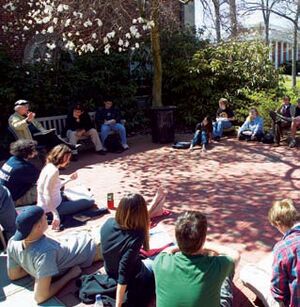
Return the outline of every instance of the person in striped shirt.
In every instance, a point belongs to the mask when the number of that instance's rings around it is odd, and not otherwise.
[[[295,207],[291,199],[283,199],[283,200],[275,202],[269,211],[268,216],[270,223],[277,228],[279,232],[283,234],[282,239],[274,246],[273,253],[273,257],[271,285],[271,292],[274,299],[282,305],[293,307],[300,306],[300,216]]]

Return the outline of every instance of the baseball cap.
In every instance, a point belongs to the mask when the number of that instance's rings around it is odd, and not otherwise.
[[[19,100],[15,102],[15,106],[19,106],[29,104],[29,101],[25,100],[21,100],[23,99]]]
[[[34,205],[27,208],[26,208],[17,216],[16,221],[16,232],[14,236],[14,240],[19,241],[25,239],[29,235],[32,230],[33,226],[40,220],[44,213],[44,211],[41,207]]]

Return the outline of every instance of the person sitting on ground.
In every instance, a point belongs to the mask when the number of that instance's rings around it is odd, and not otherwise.
[[[291,131],[291,140],[289,144],[289,147],[292,148],[296,146],[296,141],[295,137],[297,132],[297,130],[300,126],[300,98],[298,98],[297,101],[297,105],[295,109],[295,114],[293,118],[292,116]]]
[[[275,145],[279,145],[282,134],[282,130],[285,129],[289,129],[291,126],[292,118],[296,117],[295,116],[295,107],[290,101],[290,97],[288,96],[283,96],[283,101],[280,107],[275,111],[270,111],[269,113],[271,118],[273,122],[273,128],[275,139]]]
[[[78,140],[82,138],[90,137],[95,147],[96,153],[101,155],[106,154],[104,150],[97,131],[93,126],[92,122],[88,113],[84,111],[83,105],[77,104],[72,108],[72,112],[68,114],[66,121],[66,128],[65,126],[66,134],[68,139],[71,144],[76,145]],[[72,154],[72,160],[76,161],[78,158],[78,151],[73,149]]]
[[[249,115],[246,120],[243,124],[239,129],[238,134],[238,140],[257,141],[261,141],[262,138],[264,134],[263,125],[263,121],[262,117],[260,117],[258,112],[256,108],[251,108],[249,112]]]
[[[15,222],[17,214],[15,208],[14,204],[12,200],[11,195],[8,189],[4,186],[0,184],[0,225],[3,227],[4,231],[4,236],[7,241],[13,236],[16,230]]]
[[[101,259],[100,245],[86,233],[81,233],[70,236],[65,240],[58,241],[50,238],[45,235],[48,226],[47,222],[47,218],[42,208],[38,206],[32,206],[27,208],[19,214],[16,220],[16,232],[13,237],[9,240],[7,250],[7,267],[8,275],[11,280],[16,280],[26,276],[29,274],[35,278],[34,289],[34,298],[38,304],[43,302],[53,296],[67,284],[72,279],[77,277],[82,273],[81,268],[89,267],[93,262]],[[56,276],[55,282],[51,279]]]
[[[299,268],[300,254],[300,216],[291,199],[283,199],[283,200],[275,202],[269,211],[268,216],[270,222],[283,236],[281,240],[274,246],[273,251],[272,280],[271,278],[271,292],[274,299],[285,306],[300,306],[299,288],[300,280],[300,272]]]
[[[108,219],[102,227],[100,232],[104,265],[108,276],[114,279],[117,283],[116,306],[120,307],[125,299],[125,293],[128,289],[128,300],[129,306],[146,306],[151,297],[154,293],[154,281],[152,269],[152,261],[149,259],[141,260],[139,251],[143,245],[143,250],[149,250],[149,239],[150,217],[154,217],[160,214],[165,200],[166,195],[162,188],[159,188],[151,204],[147,206],[145,199],[139,194],[129,194],[121,199],[117,209],[115,218]]]
[[[185,306],[194,307],[203,306],[216,307],[221,306],[228,307],[232,305],[232,279],[235,266],[239,260],[240,256],[238,252],[232,249],[206,242],[207,228],[207,220],[205,216],[199,212],[193,211],[189,211],[180,215],[177,220],[175,228],[175,232],[178,248],[171,247],[161,252],[156,258],[153,266],[155,278],[156,290],[156,306],[161,307],[170,306],[174,307]]]
[[[78,147],[68,143],[57,135],[54,130],[48,130],[43,127],[35,118],[35,113],[29,111],[29,102],[26,100],[19,100],[15,102],[15,108],[14,106],[15,113],[9,117],[9,124],[10,128],[14,131],[18,139],[27,139],[31,140],[33,139],[37,141],[39,145],[44,145],[48,150],[61,143],[65,144],[72,149],[76,149]]]
[[[105,142],[111,130],[112,131],[116,131],[120,135],[122,147],[125,150],[129,148],[127,143],[126,132],[125,126],[120,123],[121,118],[121,114],[118,108],[113,106],[112,98],[106,97],[104,100],[104,108],[99,108],[96,112],[95,119],[97,126],[99,126],[101,134],[101,138],[105,147]]]
[[[205,151],[209,142],[210,139],[211,141],[212,135],[212,129],[213,131],[212,125],[212,121],[209,116],[206,116],[200,124],[199,122],[196,126],[195,133],[191,142],[190,148],[188,149],[192,150],[197,145],[202,145],[202,150]]]
[[[11,194],[13,200],[16,206],[30,205],[36,203],[37,199],[36,183],[38,179],[40,172],[29,160],[35,157],[37,154],[36,148],[37,142],[32,140],[21,139],[17,141],[10,144],[10,152],[12,156],[5,162],[0,170],[0,183],[8,188]]]
[[[235,120],[234,116],[234,112],[229,108],[228,104],[228,100],[222,97],[219,101],[219,109],[217,110],[216,117],[216,122],[213,123],[213,136],[216,141],[219,141],[223,134],[223,130],[226,129],[231,128],[233,124],[231,123]]]
[[[91,208],[94,204],[94,199],[80,199],[75,201],[69,200],[62,194],[61,190],[67,182],[77,179],[78,175],[76,172],[71,174],[68,180],[62,183],[59,177],[59,169],[65,168],[69,165],[71,156],[71,150],[68,146],[61,144],[53,148],[49,153],[46,160],[46,164],[40,174],[37,184],[37,191],[38,195],[37,200],[37,204],[43,208],[46,213],[51,212],[53,215],[52,228],[56,230],[60,230],[61,220],[61,216],[70,215]]]

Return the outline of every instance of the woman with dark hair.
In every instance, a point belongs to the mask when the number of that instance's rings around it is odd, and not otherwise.
[[[11,196],[16,206],[30,205],[36,203],[37,198],[36,185],[37,180],[40,172],[29,160],[34,158],[37,154],[36,148],[37,142],[32,140],[22,139],[17,141],[10,144],[10,152],[12,156],[7,160],[0,170],[0,183],[8,188],[11,194]]]
[[[152,261],[148,259],[142,260],[139,253],[142,246],[144,250],[149,250],[149,237],[150,217],[145,199],[139,194],[129,194],[122,198],[117,209],[115,218],[108,219],[101,229],[101,239],[104,264],[108,276],[114,279],[117,284],[116,303],[116,307],[121,307],[125,299],[125,292],[127,291],[128,306],[147,306],[147,303],[154,293],[154,280],[152,268]]]
[[[71,156],[71,150],[68,146],[61,144],[54,147],[49,153],[46,160],[46,164],[42,170],[37,184],[38,200],[38,205],[42,207],[46,213],[51,212],[53,215],[52,228],[59,231],[61,222],[60,216],[73,214],[88,209],[94,205],[94,199],[81,199],[74,201],[69,200],[64,196],[62,195],[61,188],[68,182],[78,178],[78,174],[75,172],[70,175],[69,179],[62,183],[59,177],[59,169],[67,167],[69,165]]]
[[[199,122],[196,126],[195,133],[191,142],[190,149],[191,150],[193,150],[194,146],[198,145],[202,145],[202,151],[205,151],[209,142],[210,139],[211,141],[213,128],[211,118],[208,116],[206,116],[200,124]]]

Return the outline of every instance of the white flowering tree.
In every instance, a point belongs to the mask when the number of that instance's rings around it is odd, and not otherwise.
[[[46,38],[47,51],[43,60],[50,60],[52,54],[59,46],[79,54],[101,50],[108,55],[112,49],[122,52],[126,50],[139,48],[142,36],[151,35],[151,40],[154,70],[153,85],[153,105],[161,106],[162,69],[160,51],[159,24],[163,16],[168,16],[167,20],[175,20],[177,0],[170,1],[158,0],[137,0],[131,2],[127,0],[87,0],[83,1],[67,0],[63,3],[59,0],[12,0],[3,4],[3,8],[8,17],[9,22],[1,27],[8,36],[12,48],[23,42],[27,41],[35,35]]]

